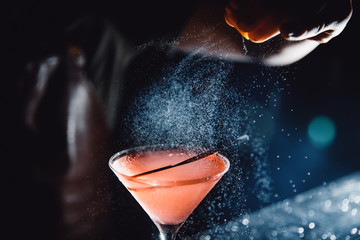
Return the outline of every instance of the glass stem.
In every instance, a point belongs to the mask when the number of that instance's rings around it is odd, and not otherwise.
[[[160,231],[160,240],[175,240],[176,238],[177,232],[164,232]]]
[[[178,231],[183,224],[184,223],[179,223],[181,224],[174,225],[170,225],[156,224],[157,228],[158,227],[160,234],[160,240],[175,240],[177,235]]]

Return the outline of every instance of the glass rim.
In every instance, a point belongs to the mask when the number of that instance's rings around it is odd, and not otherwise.
[[[230,165],[230,162],[225,156],[218,152],[213,152],[215,153],[209,155],[216,154],[221,160],[225,162],[225,166],[226,166],[224,170],[216,174],[211,176],[198,178],[194,178],[187,180],[156,180],[142,179],[141,177],[137,177],[129,176],[119,172],[113,167],[113,163],[119,158],[127,155],[149,151],[178,149],[180,153],[180,151],[190,152],[192,151],[197,152],[206,150],[204,148],[196,146],[179,145],[161,144],[155,145],[148,145],[135,147],[123,150],[116,153],[109,159],[108,164],[111,170],[115,172],[129,181],[145,184],[149,185],[153,187],[166,186],[170,186],[189,185],[218,179],[222,177],[229,169]]]

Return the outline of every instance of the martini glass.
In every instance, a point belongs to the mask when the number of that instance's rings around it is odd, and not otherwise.
[[[178,231],[192,212],[226,172],[229,168],[230,164],[227,158],[217,152],[202,152],[200,155],[198,150],[171,146],[158,145],[152,146],[139,147],[122,151],[113,155],[109,161],[109,166],[119,179],[150,217],[160,231],[160,240],[175,240]]]

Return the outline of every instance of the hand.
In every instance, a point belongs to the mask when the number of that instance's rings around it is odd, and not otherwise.
[[[291,41],[298,41],[308,39],[314,40],[320,43],[325,43],[341,33],[350,19],[352,14],[352,9],[351,0],[300,0],[296,1],[276,0],[230,0],[228,4],[225,8],[225,19],[228,24],[236,29],[246,38],[256,43],[260,43],[266,41],[275,36],[280,34],[285,39]]]

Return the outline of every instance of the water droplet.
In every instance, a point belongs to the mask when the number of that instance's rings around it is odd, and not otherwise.
[[[202,235],[200,238],[200,240],[210,240],[211,238],[211,236],[209,235]]]
[[[356,215],[358,210],[355,208],[353,210],[352,208],[351,215],[354,216]]]
[[[243,46],[243,50],[245,55],[249,52],[248,51],[247,47],[245,43],[245,37],[242,37]]]
[[[308,212],[308,216],[311,217],[313,217],[315,215],[315,211],[313,210],[309,210]],[[310,226],[310,225],[309,224],[309,226]]]
[[[239,226],[237,225],[233,225],[231,228],[232,233],[233,232],[237,232],[239,230]]]
[[[327,208],[329,208],[332,204],[331,200],[327,200],[324,202],[324,206]]]
[[[304,228],[303,227],[299,227],[298,230],[299,235],[300,234],[304,232]]]
[[[293,211],[292,207],[286,207],[285,210],[288,214],[291,214]]]
[[[343,212],[347,212],[349,210],[349,206],[347,205],[343,205],[341,208],[342,213]]]
[[[278,236],[277,235],[277,231],[273,230],[275,231],[272,231],[271,235],[274,237]]]
[[[248,218],[244,218],[242,221],[242,224],[246,226],[249,224],[249,219]]]
[[[315,223],[314,222],[310,222],[308,226],[309,226],[309,229],[314,229],[315,227]]]
[[[355,204],[359,204],[360,202],[360,195],[358,195],[354,197],[354,202]]]
[[[357,228],[353,228],[350,230],[350,234],[353,235],[357,233],[358,229]]]
[[[329,240],[336,240],[336,236],[333,234],[331,234],[329,238],[331,239]]]

